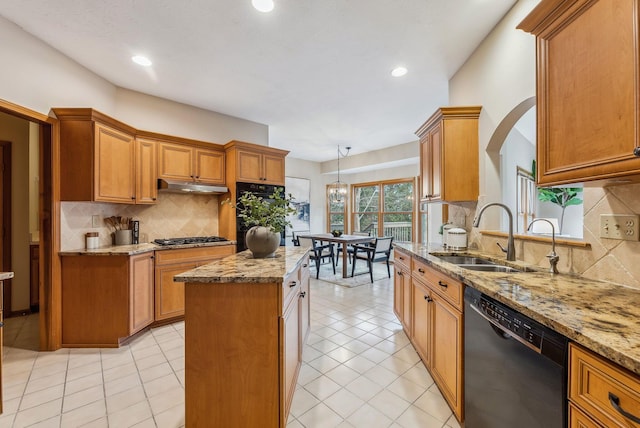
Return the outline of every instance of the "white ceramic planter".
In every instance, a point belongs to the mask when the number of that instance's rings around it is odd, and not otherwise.
[[[247,247],[252,253],[255,258],[264,258],[273,256],[280,244],[281,237],[280,233],[272,232],[270,228],[261,226],[254,226],[247,231],[245,237],[245,242]]]

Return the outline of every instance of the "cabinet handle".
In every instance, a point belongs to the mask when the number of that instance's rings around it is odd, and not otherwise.
[[[150,256],[150,259],[154,259],[155,258],[152,254],[152,256]]]
[[[306,264],[302,264],[304,265],[301,267],[306,268],[308,267],[308,264],[304,263]]]
[[[403,272],[401,271],[397,271],[397,273],[399,276],[403,276]]]
[[[424,269],[420,268],[418,268],[418,273],[419,271],[422,275],[423,274],[425,273]]]
[[[637,148],[634,148],[633,154],[638,157],[640,157],[640,147],[635,147]]]
[[[289,287],[292,288],[296,286],[297,284],[297,282],[296,281],[292,281],[289,283]]]
[[[438,283],[441,287],[446,288],[448,287],[448,284],[439,280]]]
[[[152,200],[155,201],[158,199],[155,197],[153,197]]]
[[[625,417],[630,420],[636,423],[640,423],[640,418],[626,411],[620,407],[619,402],[619,398],[615,395],[609,391],[608,395],[609,401],[616,411],[617,411]]]
[[[399,261],[400,260],[404,261],[405,260],[404,257],[399,257]]]
[[[306,290],[305,292],[301,292],[300,295],[301,298],[304,298],[306,295]]]
[[[433,301],[433,299],[426,295],[425,294],[424,298],[428,303]]]
[[[136,199],[135,196],[131,196],[131,199],[134,200]]]
[[[198,179],[200,178],[199,175],[196,175],[195,178]]]

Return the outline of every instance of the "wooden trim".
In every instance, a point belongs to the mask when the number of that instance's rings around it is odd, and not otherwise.
[[[12,217],[12,143],[9,141],[0,141],[3,153],[2,160],[2,189],[1,196],[3,200],[2,207],[2,231],[0,232],[2,236],[2,271],[12,271],[12,244],[13,240]],[[12,288],[13,280],[7,279],[2,282],[2,308],[5,318],[13,316],[12,305]]]
[[[187,145],[195,147],[201,147],[209,149],[214,150],[224,151],[225,146],[217,143],[196,140],[180,137],[157,133],[150,131],[141,130],[137,130],[135,133],[136,138],[144,138],[151,139],[163,142],[175,143],[183,145]]]
[[[415,131],[415,134],[421,139],[425,134],[434,124],[442,119],[455,118],[469,118],[478,119],[482,106],[462,106],[460,107],[439,107],[432,116]]]
[[[136,133],[136,129],[118,120],[91,108],[53,108],[52,113],[58,120],[63,121],[71,120],[74,121],[80,121],[84,120],[89,121],[96,121],[131,135],[133,137]]]
[[[589,242],[577,239],[565,238],[555,236],[556,244],[561,245],[588,248],[592,246]],[[514,238],[525,241],[540,242],[551,243],[553,239],[549,236],[531,235],[514,234]],[[500,237],[507,238],[509,234],[506,232],[490,230],[482,230],[479,232],[483,235]]]
[[[224,145],[224,149],[227,151],[235,148],[238,149],[248,149],[252,151],[260,151],[265,153],[269,153],[285,157],[289,154],[289,151],[275,148],[273,147],[260,145],[236,140],[233,140]]]
[[[33,121],[40,123],[45,123],[49,121],[49,116],[43,114],[27,108],[18,105],[2,99],[0,99],[0,111],[26,120]]]

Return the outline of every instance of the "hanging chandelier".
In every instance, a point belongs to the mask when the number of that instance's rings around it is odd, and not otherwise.
[[[329,198],[330,202],[335,203],[342,203],[345,201],[348,190],[348,184],[340,182],[340,157],[346,157],[349,153],[351,147],[346,147],[346,153],[342,153],[338,144],[337,171],[337,181],[329,184],[328,188]]]

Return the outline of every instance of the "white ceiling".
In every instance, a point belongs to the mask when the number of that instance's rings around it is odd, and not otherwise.
[[[416,140],[414,132],[437,107],[447,104],[449,79],[517,0],[275,0],[275,10],[267,14],[256,11],[248,0],[1,0],[0,14],[92,71],[118,86],[269,125],[270,145],[291,151],[292,157],[317,161],[336,159],[336,145],[352,146],[351,155]],[[147,55],[154,63],[149,70],[133,64],[130,58],[137,53]],[[400,63],[408,68],[408,74],[401,78],[391,78],[390,71]]]

